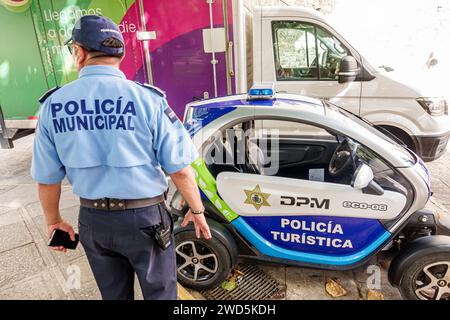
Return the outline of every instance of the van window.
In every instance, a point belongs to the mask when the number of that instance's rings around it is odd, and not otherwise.
[[[280,22],[274,30],[275,40],[274,46],[275,48],[275,59],[277,71],[277,80],[313,79],[317,78],[317,69],[314,65],[317,60],[317,55],[314,26],[306,25],[302,25],[295,22]]]
[[[338,81],[339,68],[342,58],[348,55],[348,51],[338,39],[322,28],[311,24],[294,21],[274,21],[272,24],[275,64],[277,80],[282,81],[317,80]]]

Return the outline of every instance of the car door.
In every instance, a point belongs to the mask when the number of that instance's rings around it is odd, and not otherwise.
[[[373,170],[376,181],[383,189],[383,195],[376,195],[354,187],[349,183],[335,183],[328,180],[325,174],[311,174],[297,178],[287,177],[280,173],[268,175],[245,172],[233,172],[227,171],[219,173],[216,180],[218,193],[231,210],[240,216],[235,224],[240,232],[249,236],[253,244],[260,250],[276,257],[288,257],[295,260],[304,261],[303,252],[336,256],[354,255],[355,261],[362,258],[364,254],[368,254],[375,243],[381,244],[389,235],[384,226],[383,222],[397,219],[405,210],[409,197],[406,191],[396,185],[401,180],[398,175],[373,153],[361,146],[359,156]],[[333,146],[331,142],[319,137],[312,137],[308,139],[299,138],[292,141],[303,141],[291,149],[292,157],[297,162],[292,170],[299,170],[304,163],[305,168],[316,170],[315,164],[305,160],[307,144],[321,146],[316,161],[318,166],[323,168],[323,159],[328,157],[329,149]],[[271,133],[271,139],[279,139],[280,143],[270,143],[286,149],[280,153],[280,168],[284,167],[289,148],[285,148],[287,140],[297,133],[304,136],[302,129],[296,130],[292,121],[285,125],[277,125],[282,128],[280,137]],[[255,137],[261,137],[256,124]],[[283,136],[283,131],[289,132],[289,137]],[[271,150],[272,160],[276,158]]]
[[[260,134],[257,138],[257,142],[259,146],[264,154],[270,154],[272,159],[277,159],[278,163],[276,176],[309,179],[309,177],[320,177],[330,179],[327,174],[327,169],[331,158],[338,144],[337,137],[323,129],[312,125],[291,121],[283,120],[259,119],[255,121],[255,131],[271,131],[275,130],[279,134],[278,138],[277,148],[271,148],[270,137]]]
[[[261,65],[265,66],[261,71],[262,82],[274,82],[278,91],[299,94],[319,98],[327,99],[355,113],[359,113],[360,104],[361,82],[358,81],[340,84],[338,80],[339,66],[343,57],[353,54],[337,36],[323,25],[307,21],[297,20],[281,20],[267,17],[263,22],[263,34],[270,35],[262,38]]]

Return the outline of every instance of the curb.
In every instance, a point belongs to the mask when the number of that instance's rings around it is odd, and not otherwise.
[[[205,299],[200,293],[196,292],[190,292],[188,289],[184,288],[181,284],[177,283],[178,291],[178,300],[205,300]]]

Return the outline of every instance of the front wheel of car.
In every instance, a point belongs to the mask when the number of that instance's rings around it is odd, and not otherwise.
[[[412,300],[450,300],[450,253],[440,253],[438,254],[428,255],[420,258],[410,265],[404,274],[399,288],[402,295],[405,299]]]
[[[208,240],[203,238],[199,239],[196,238],[195,231],[188,230],[180,232],[175,235],[176,250],[177,272],[178,281],[184,286],[198,291],[211,289],[219,286],[228,276],[232,268],[232,264],[230,254],[225,246],[216,238],[212,238]]]

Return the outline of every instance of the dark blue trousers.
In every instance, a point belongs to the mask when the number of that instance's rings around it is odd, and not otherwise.
[[[163,250],[158,246],[152,236],[152,227],[161,223],[161,215],[167,227],[171,227],[172,219],[164,204],[144,208],[119,211],[102,211],[95,209],[80,207],[79,226],[80,241],[85,251],[99,289],[104,300],[129,300],[134,299],[134,278],[136,273],[145,300],[177,300],[176,258],[173,240],[170,248]]]

